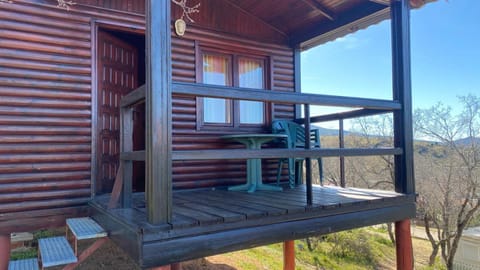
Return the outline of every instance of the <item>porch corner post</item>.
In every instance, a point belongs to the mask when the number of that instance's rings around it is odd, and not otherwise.
[[[413,270],[414,266],[413,251],[411,236],[411,228],[410,219],[395,222],[395,231],[396,247],[397,269]]]
[[[283,243],[284,261],[284,265],[283,269],[286,270],[295,270],[295,241],[293,240],[288,240],[290,241],[286,241]]]
[[[6,270],[8,269],[10,254],[10,245],[11,241],[10,234],[0,234],[0,270]]]
[[[410,47],[410,9],[408,0],[391,0],[391,24],[392,46],[392,67],[393,99],[401,103],[401,109],[394,112],[394,146],[402,149],[404,154],[395,156],[395,188],[398,193],[415,194],[413,154],[413,140],[412,109]]]
[[[146,16],[146,197],[148,222],[152,224],[159,224],[171,221],[172,213],[172,126],[171,89],[172,85],[171,54],[171,37],[170,0],[146,0],[147,7]]]
[[[409,0],[390,0],[392,49],[392,67],[393,99],[401,104],[401,109],[394,112],[393,118],[394,124],[394,146],[403,150],[402,155],[395,155],[395,188],[396,192],[413,195],[415,192],[413,139],[411,77],[410,46],[410,11]],[[414,265],[413,256],[413,251],[409,218],[395,223],[397,265],[397,269],[412,270]]]

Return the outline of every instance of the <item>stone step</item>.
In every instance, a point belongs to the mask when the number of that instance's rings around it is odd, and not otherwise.
[[[9,262],[9,265],[8,270],[39,270],[38,260],[35,258],[31,259],[27,259],[12,261]]]
[[[41,261],[43,267],[48,267],[68,264],[77,262],[77,259],[72,248],[65,237],[52,237],[50,238],[44,238],[38,240],[39,244],[39,248]]]
[[[75,218],[67,219],[66,222],[70,230],[74,235],[77,240],[91,239],[98,238],[106,237],[108,235],[103,228],[97,223],[89,217],[84,217],[80,218]]]

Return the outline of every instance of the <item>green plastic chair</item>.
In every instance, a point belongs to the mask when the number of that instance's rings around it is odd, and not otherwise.
[[[305,132],[304,127],[292,121],[284,120],[274,120],[272,123],[272,133],[277,134],[283,134],[287,135],[287,139],[281,142],[286,148],[293,149],[305,149]],[[279,184],[283,166],[286,160],[288,165],[289,185],[292,189],[297,184],[302,184],[303,166],[303,158],[286,158],[279,160],[279,164],[277,172],[277,185]],[[310,131],[310,141],[311,148],[321,148],[319,130],[312,127]],[[322,160],[321,158],[317,158],[319,170],[320,183],[323,185],[323,171]]]

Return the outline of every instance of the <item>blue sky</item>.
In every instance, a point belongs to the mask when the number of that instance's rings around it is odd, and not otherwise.
[[[457,96],[472,93],[480,96],[480,13],[480,0],[439,0],[411,12],[411,43],[413,108],[428,108],[439,102],[452,106],[455,111],[459,109]],[[390,20],[381,23],[312,49],[302,53],[302,92],[310,93],[388,99],[392,99],[391,64]],[[318,112],[328,112],[330,109],[317,109]]]

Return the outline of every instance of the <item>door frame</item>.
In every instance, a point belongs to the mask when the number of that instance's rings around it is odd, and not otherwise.
[[[105,20],[92,20],[91,23],[91,162],[90,171],[91,177],[90,190],[92,199],[95,197],[96,193],[97,178],[99,167],[97,156],[98,154],[97,143],[98,135],[97,137],[98,123],[98,72],[97,68],[98,62],[97,54],[98,40],[98,35],[101,30],[112,30],[119,31],[131,34],[138,34],[145,35],[145,26],[141,27],[134,25],[128,25],[116,22]]]

